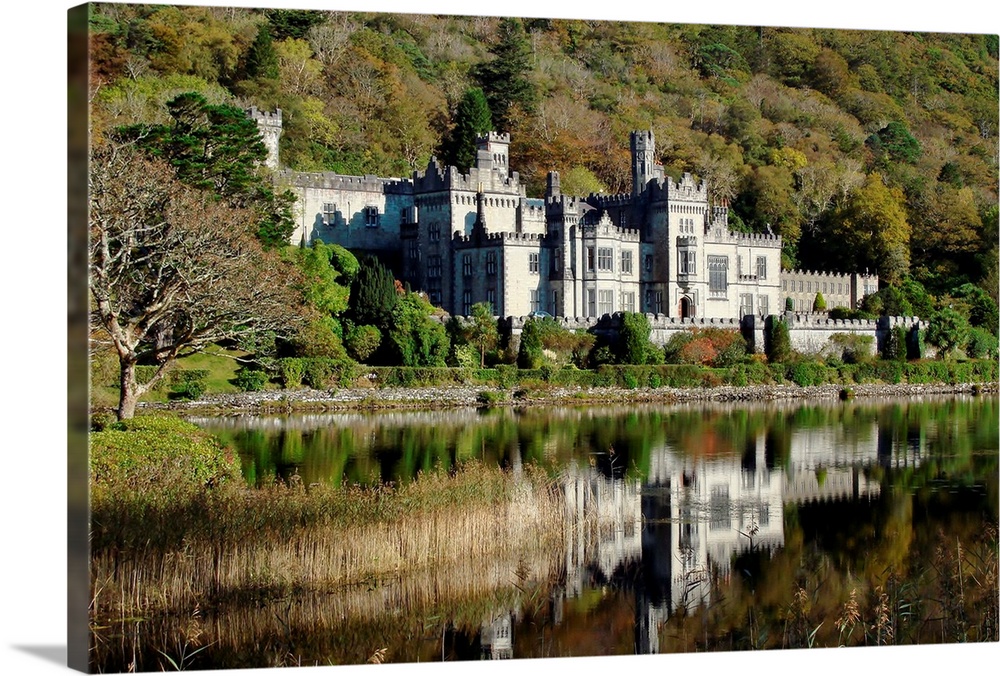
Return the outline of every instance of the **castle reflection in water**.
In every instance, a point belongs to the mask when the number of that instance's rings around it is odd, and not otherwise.
[[[565,583],[552,592],[552,622],[561,623],[564,603],[583,594],[586,588],[618,581],[635,592],[635,652],[647,654],[659,652],[659,627],[675,612],[711,603],[711,576],[728,578],[732,560],[751,549],[770,550],[784,545],[783,504],[792,503],[868,500],[879,496],[880,484],[866,478],[871,467],[918,464],[925,448],[923,435],[899,439],[873,421],[870,427],[797,429],[780,438],[764,432],[748,444],[741,457],[689,457],[666,445],[654,450],[646,479],[629,478],[612,450],[598,455],[592,465],[567,469],[562,484],[566,499]],[[512,658],[518,607],[497,612],[483,621],[479,642],[483,659]],[[775,457],[783,458],[776,468]]]

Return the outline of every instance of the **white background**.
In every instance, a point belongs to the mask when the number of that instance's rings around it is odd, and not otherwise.
[[[4,4],[0,45],[4,76],[0,86],[6,116],[0,146],[3,203],[0,323],[2,416],[5,423],[2,553],[0,675],[63,673],[65,669],[66,623],[66,473],[65,354],[66,280],[65,265],[66,11],[72,4],[39,0],[17,0]],[[798,2],[740,2],[733,0],[681,3],[591,2],[509,0],[502,3],[475,5],[489,14],[714,23],[993,33],[1000,31],[995,0],[965,0],[912,4],[855,0],[824,3]],[[387,665],[309,669],[308,674],[371,674],[374,668],[397,674],[458,674],[462,673],[539,674],[568,670],[590,674],[627,670],[644,673],[731,670],[781,673],[801,670],[817,674],[843,674],[851,670],[916,673],[995,672],[1000,654],[1000,645],[771,652],[767,654],[671,655],[642,658],[591,658],[425,666]],[[468,14],[469,3],[447,0],[410,4],[394,0],[269,0],[257,3],[236,0],[229,5]],[[262,674],[266,669],[205,673]]]

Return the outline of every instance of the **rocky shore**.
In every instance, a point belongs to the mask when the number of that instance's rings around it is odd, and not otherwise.
[[[498,388],[464,385],[411,388],[349,388],[326,390],[273,390],[206,396],[196,401],[163,403],[140,403],[141,408],[209,412],[219,411],[275,412],[305,410],[335,410],[426,409],[483,406],[488,399],[490,406],[516,406],[598,403],[604,404],[707,401],[726,402],[749,402],[806,399],[816,400],[845,398],[906,397],[928,395],[998,393],[998,383],[975,384],[858,384],[847,386],[834,384],[802,387],[792,384],[748,386],[724,386],[709,388],[614,388],[555,387],[544,389],[502,390]]]

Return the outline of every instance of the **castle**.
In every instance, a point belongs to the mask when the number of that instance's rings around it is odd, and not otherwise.
[[[815,295],[804,292],[806,282],[827,298],[829,306],[855,307],[861,296],[877,289],[877,277],[796,272],[793,281],[781,273],[779,235],[735,233],[727,225],[728,206],[711,204],[707,185],[685,174],[675,183],[657,163],[653,132],[633,132],[630,139],[633,186],[631,194],[575,196],[562,194],[558,172],[549,172],[544,199],[528,198],[517,173],[509,168],[510,135],[493,132],[478,137],[476,162],[466,174],[431,159],[426,169],[405,179],[278,170],[277,180],[297,194],[297,225],[291,239],[293,244],[321,241],[375,254],[388,261],[412,289],[426,292],[431,302],[451,314],[468,316],[474,303],[489,302],[495,315],[518,317],[540,312],[559,317],[595,318],[623,311],[681,318],[740,318],[750,315],[761,317],[785,311],[785,298],[793,298],[794,309],[810,312]],[[277,168],[282,112],[266,113],[251,108],[269,152],[268,167]]]

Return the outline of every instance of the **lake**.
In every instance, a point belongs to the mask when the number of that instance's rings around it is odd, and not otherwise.
[[[482,540],[504,540],[484,553],[317,589],[288,588],[255,597],[218,600],[207,594],[194,619],[173,613],[147,619],[137,631],[181,636],[195,620],[198,640],[178,647],[175,654],[205,646],[186,668],[255,667],[383,661],[405,662],[997,640],[998,398],[957,396],[865,401],[566,408],[539,408],[190,418],[239,450],[245,480],[258,491],[279,481],[308,487],[407,486],[439,473],[457,475],[472,463],[499,467],[514,478],[542,475],[553,497],[540,508],[526,492],[519,509],[469,527]],[[556,534],[534,547],[517,522],[541,517]],[[109,649],[103,668],[124,668],[127,663]],[[151,653],[140,667],[168,666]]]

